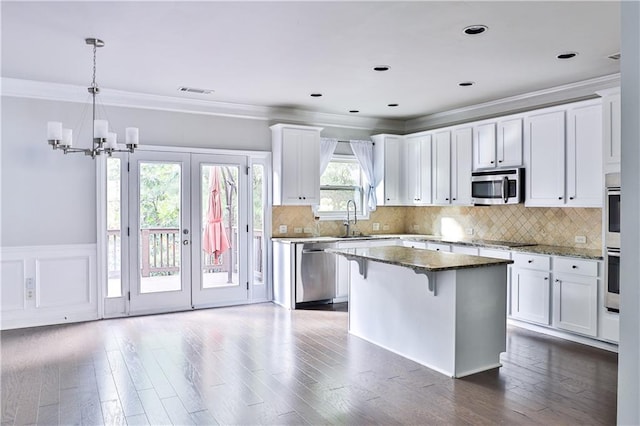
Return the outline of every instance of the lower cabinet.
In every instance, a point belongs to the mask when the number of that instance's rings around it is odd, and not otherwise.
[[[511,314],[513,318],[520,319],[544,325],[550,325],[550,273],[548,272],[515,267],[512,269],[511,294]]]
[[[513,253],[514,264],[512,269],[510,303],[510,312],[512,318],[594,337],[598,336],[598,289],[601,265],[598,261],[566,257],[537,255],[522,253]]]
[[[553,323],[554,327],[595,337],[597,333],[598,303],[598,262],[576,259],[554,257],[553,311]]]

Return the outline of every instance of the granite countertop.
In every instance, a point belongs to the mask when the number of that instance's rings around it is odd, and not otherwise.
[[[418,271],[428,271],[432,272],[461,269],[483,267],[513,263],[513,261],[500,259],[477,256],[434,251],[428,250],[397,246],[389,246],[387,247],[374,247],[343,249],[326,249],[325,251],[345,256],[366,259],[388,264],[406,267]]]
[[[596,249],[590,249],[558,246],[546,245],[534,245],[536,246],[518,247],[513,248],[514,251],[548,255],[573,257],[594,260],[604,260],[602,250]]]

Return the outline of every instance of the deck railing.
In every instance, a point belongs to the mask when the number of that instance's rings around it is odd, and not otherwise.
[[[179,271],[180,265],[180,247],[181,243],[180,230],[176,228],[151,228],[141,230],[140,246],[141,264],[141,277],[167,275]],[[203,269],[207,272],[237,272],[238,268],[237,259],[233,248],[237,247],[237,228],[233,228],[230,244],[231,248],[221,255],[219,260],[210,255],[204,255],[204,264]],[[120,230],[107,230],[108,242],[108,268],[110,277],[120,276],[121,245]],[[262,230],[254,230],[253,245],[252,250],[254,266],[254,276],[262,280],[263,268],[263,235]]]

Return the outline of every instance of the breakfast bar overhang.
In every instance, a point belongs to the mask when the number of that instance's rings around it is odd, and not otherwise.
[[[394,246],[325,250],[350,259],[349,320],[349,333],[452,377],[458,378],[501,366],[499,357],[506,349],[506,322],[507,266],[514,261]]]

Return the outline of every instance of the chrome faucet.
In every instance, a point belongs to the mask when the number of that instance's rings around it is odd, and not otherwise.
[[[349,212],[349,205],[353,203],[354,217],[353,225],[357,225],[357,209],[355,201],[353,199],[349,199],[347,203],[347,218],[345,222],[344,221],[344,225],[346,228],[346,236],[348,237],[350,234],[350,226],[351,224]]]

